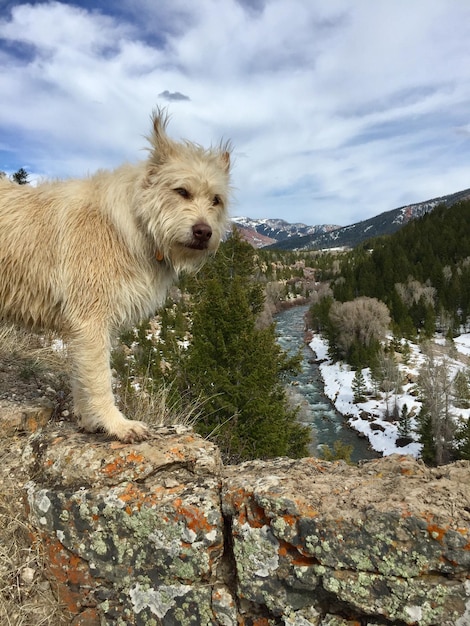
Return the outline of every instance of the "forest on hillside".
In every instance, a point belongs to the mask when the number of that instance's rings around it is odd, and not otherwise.
[[[386,304],[391,316],[394,332],[398,335],[412,338],[419,332],[430,337],[436,330],[453,337],[469,328],[470,320],[470,201],[464,201],[450,207],[440,206],[418,219],[412,221],[395,234],[366,242],[345,256],[341,265],[340,276],[332,285],[334,299],[343,302],[362,296],[376,298]]]

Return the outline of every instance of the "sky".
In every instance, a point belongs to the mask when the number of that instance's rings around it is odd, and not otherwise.
[[[23,166],[33,180],[85,176],[101,168],[112,169],[122,163],[144,159],[151,112],[156,107],[166,107],[171,116],[168,132],[175,139],[184,138],[209,147],[229,138],[233,145],[233,196],[231,215],[258,218],[282,218],[291,223],[348,225],[398,207],[470,188],[470,4],[469,0],[189,0],[94,0],[24,2],[0,0],[0,169],[10,174]]]

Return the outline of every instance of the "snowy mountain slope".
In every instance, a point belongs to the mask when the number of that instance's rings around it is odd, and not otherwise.
[[[376,216],[347,226],[334,228],[320,227],[325,230],[317,232],[292,234],[290,237],[276,238],[276,243],[269,247],[280,249],[317,249],[339,247],[353,247],[370,238],[390,234],[398,230],[409,221],[417,218],[432,210],[438,205],[443,204],[449,206],[463,200],[470,198],[470,189],[457,192],[441,197],[387,211]]]
[[[256,247],[261,247],[279,242],[284,241],[293,237],[313,236],[328,232],[340,227],[336,225],[319,225],[311,226],[301,223],[290,223],[282,219],[254,219],[247,217],[235,217],[231,220],[239,229],[243,237]],[[257,233],[258,237],[254,234]]]

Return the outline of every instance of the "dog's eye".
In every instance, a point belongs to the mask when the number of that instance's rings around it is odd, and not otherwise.
[[[177,188],[173,190],[182,197],[186,199],[190,199],[190,195],[186,188]]]
[[[212,206],[219,206],[221,203],[221,198],[217,195],[215,195],[212,202]]]

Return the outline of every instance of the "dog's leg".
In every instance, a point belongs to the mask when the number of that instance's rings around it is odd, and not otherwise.
[[[75,411],[79,416],[81,426],[89,432],[102,431],[124,442],[129,443],[147,439],[149,435],[148,427],[144,423],[127,419],[118,409],[115,405],[112,389],[111,371],[110,364],[110,341],[107,331],[98,332],[96,328],[88,328],[74,334],[69,346],[72,359],[74,380],[73,381],[73,395]]]

